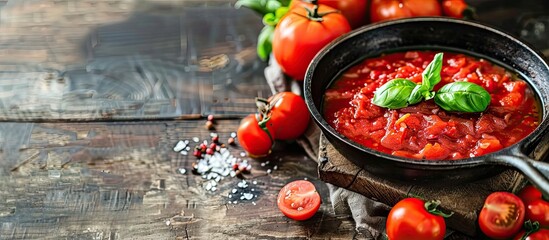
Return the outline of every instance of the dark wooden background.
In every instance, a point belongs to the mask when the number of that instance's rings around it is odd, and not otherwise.
[[[252,172],[244,177],[256,190],[258,196],[251,201],[229,202],[229,195],[242,179],[229,177],[219,182],[217,192],[205,191],[205,179],[191,172],[195,157],[182,155],[171,150],[177,141],[197,137],[205,140],[211,132],[218,132],[223,142],[235,131],[241,118],[256,109],[252,98],[269,96],[271,92],[263,76],[264,64],[255,56],[255,40],[262,25],[259,17],[247,9],[233,9],[234,1],[116,0],[19,0],[0,2],[0,137],[0,239],[272,239],[279,238],[302,239],[347,239],[364,237],[354,232],[354,224],[350,216],[334,214],[329,201],[327,188],[317,177],[317,164],[305,155],[296,143],[278,143],[273,155],[261,160],[248,159],[253,166]],[[547,1],[489,1],[473,1],[478,8],[480,20],[505,28],[533,44],[546,53],[549,48]],[[288,181],[306,178],[314,182],[323,198],[321,209],[311,220],[296,222],[286,218],[277,210],[275,197],[281,187]],[[218,119],[215,130],[204,129],[204,116],[214,114]],[[239,157],[242,150],[237,145],[229,148],[232,154]]]

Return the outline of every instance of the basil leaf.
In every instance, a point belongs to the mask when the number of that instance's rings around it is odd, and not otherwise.
[[[408,100],[412,91],[417,84],[409,80],[400,78],[389,81],[380,87],[375,91],[372,103],[378,106],[393,109],[403,108],[408,106]]]
[[[432,60],[425,69],[422,74],[422,85],[424,85],[428,87],[428,91],[432,91],[435,85],[439,83],[441,81],[441,77],[440,73],[442,68],[443,58],[443,53],[437,53]]]
[[[424,96],[423,97],[424,92],[429,92],[427,86],[421,84],[417,84],[412,91],[410,96],[408,99],[408,104],[412,105],[421,102]]]
[[[447,111],[471,112],[482,112],[487,108],[491,100],[491,96],[482,86],[469,82],[453,82],[442,87],[436,94],[434,98],[436,104]]]
[[[258,34],[257,47],[257,53],[261,60],[266,61],[272,51],[272,38],[274,31],[275,27],[274,26],[266,25],[261,31],[259,35]]]

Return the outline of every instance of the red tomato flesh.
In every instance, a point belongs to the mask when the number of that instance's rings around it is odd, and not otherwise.
[[[480,156],[500,150],[516,143],[534,131],[540,122],[539,109],[533,93],[526,82],[505,69],[484,59],[480,59],[459,53],[445,52],[441,74],[442,81],[435,86],[435,91],[447,83],[459,81],[475,82],[483,87],[490,93],[492,100],[487,110],[481,113],[458,113],[444,111],[431,100],[396,110],[390,110],[376,106],[371,103],[375,90],[386,82],[396,78],[406,78],[420,84],[423,70],[433,58],[435,51],[409,51],[407,52],[393,53],[374,58],[367,59],[347,70],[326,92],[324,98],[324,116],[328,123],[337,131],[348,138],[369,148],[392,155],[421,159],[438,160],[452,160]]]
[[[494,192],[487,197],[478,218],[480,228],[485,235],[492,238],[499,239],[509,238],[516,235],[523,225],[525,214],[525,208],[521,199],[517,196],[508,192]]]
[[[320,206],[321,200],[320,196],[316,190],[315,186],[311,182],[303,180],[298,180],[286,184],[280,191],[278,195],[277,202],[278,207],[283,214],[288,217],[295,220],[305,220],[311,218],[318,210]]]

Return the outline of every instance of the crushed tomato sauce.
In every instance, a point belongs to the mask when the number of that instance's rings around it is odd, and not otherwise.
[[[458,53],[445,52],[441,74],[442,80],[433,90],[437,90],[446,84],[456,81],[470,81],[483,87],[491,94],[491,101],[486,111],[479,113],[466,113],[448,112],[442,109],[431,100],[423,101],[418,104],[395,110],[379,107],[371,103],[375,90],[386,82],[396,78],[405,78],[421,84],[423,70],[432,60],[436,52],[430,51],[409,51],[407,52],[393,53],[365,60],[349,69],[327,89],[324,98],[324,117],[334,129],[348,138],[369,148],[397,156],[418,159],[440,160],[445,159],[459,159],[478,156],[497,151],[516,143],[531,133],[539,124],[539,110],[535,97],[525,81],[518,78],[504,68],[485,60]]]

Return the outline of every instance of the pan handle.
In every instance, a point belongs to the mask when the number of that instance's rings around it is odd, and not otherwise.
[[[511,155],[502,155],[496,156],[492,158],[487,158],[485,161],[501,165],[512,166],[518,170],[534,185],[542,192],[544,196],[549,196],[549,163],[534,160],[524,154],[520,151],[518,147],[514,147],[516,148],[511,149]]]

